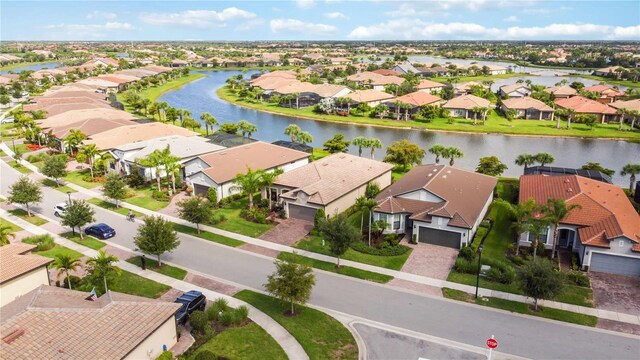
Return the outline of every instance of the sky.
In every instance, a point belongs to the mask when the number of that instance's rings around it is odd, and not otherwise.
[[[540,0],[444,0],[401,1],[367,0],[227,1],[37,1],[2,0],[0,7],[0,40],[102,40],[162,40],[166,41],[249,40],[357,40],[365,41],[386,40],[640,40],[640,1]]]

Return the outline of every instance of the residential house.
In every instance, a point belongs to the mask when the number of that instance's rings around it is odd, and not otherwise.
[[[432,164],[416,166],[400,179],[381,191],[376,198],[378,206],[374,211],[374,220],[387,222],[385,233],[410,234],[415,241],[459,249],[470,243],[480,223],[483,219],[493,199],[493,192],[497,182],[497,178],[445,165]]]
[[[617,100],[621,97],[625,95],[625,93],[621,91],[612,88],[606,85],[599,84],[591,86],[583,88],[586,91],[593,92],[598,94],[598,101],[604,104],[612,103]]]
[[[394,70],[388,69],[378,69],[371,72],[385,76],[396,76],[400,77],[402,74],[403,73]]]
[[[406,74],[411,73],[418,75],[420,74],[420,71],[414,67],[409,61],[402,63],[395,66],[391,69],[402,74]]]
[[[140,142],[152,139],[170,136],[173,135],[194,138],[199,134],[188,129],[170,124],[158,122],[149,122],[145,123],[133,123],[101,132],[90,136],[84,142],[84,144],[95,144],[101,151],[107,151],[122,145],[136,142]]]
[[[356,105],[360,103],[365,103],[372,107],[374,107],[383,102],[394,98],[394,96],[390,94],[378,90],[370,89],[365,90],[357,90],[345,95],[345,97],[351,99]]]
[[[635,111],[640,113],[640,99],[635,99],[631,100],[625,100],[627,101],[619,100],[614,102],[608,105],[619,111],[623,110],[630,111]],[[635,116],[636,123],[635,121],[634,127],[640,125],[640,121],[636,121],[640,119],[637,115],[629,114],[621,115],[619,116],[624,117],[622,120],[631,123]]]
[[[176,68],[185,67],[189,66],[189,62],[184,60],[179,59],[175,59],[168,65],[172,68]]]
[[[514,110],[516,113],[515,117],[523,119],[546,120],[553,120],[555,110],[543,102],[539,100],[529,97],[515,97],[502,100],[501,110],[506,114],[509,110]]]
[[[361,72],[348,76],[346,80],[354,81],[358,86],[369,87],[375,90],[383,91],[388,84],[400,85],[406,80],[402,78],[397,76],[387,76],[378,74],[373,72],[365,71],[366,72]]]
[[[610,66],[612,67],[607,67],[595,70],[592,74],[598,76],[607,77],[617,78],[620,76],[618,74],[625,70],[623,67],[619,66]]]
[[[431,94],[435,94],[440,92],[443,88],[445,84],[433,81],[426,79],[423,80],[422,79],[418,85],[417,84],[417,89],[420,91],[426,92]]]
[[[187,180],[187,184],[193,188],[193,193],[199,195],[205,195],[210,187],[215,188],[219,199],[225,198],[240,191],[234,187],[236,175],[246,173],[248,169],[257,170],[273,171],[280,168],[285,172],[295,169],[308,163],[311,154],[259,141],[199,156],[184,163],[184,175]]]
[[[441,98],[432,94],[420,91],[416,91],[396,98],[385,103],[388,106],[390,114],[400,114],[405,117],[405,120],[418,113],[421,107],[427,105],[440,106]],[[410,105],[410,108],[404,109],[398,106],[398,103],[406,104]]]
[[[423,76],[427,77],[431,77],[450,76],[450,71],[451,70],[446,67],[442,66],[433,66],[429,67],[418,67],[416,68],[420,73]]]
[[[342,57],[334,57],[329,59],[329,63],[332,65],[348,65],[352,63],[352,62],[350,59]]]
[[[271,186],[267,189],[269,198],[273,201],[282,203],[289,218],[313,221],[317,210],[323,209],[328,216],[343,212],[355,204],[357,197],[364,196],[368,184],[376,183],[380,188],[384,188],[391,184],[391,177],[392,165],[366,158],[343,153],[330,155],[280,175]]]
[[[610,184],[613,184],[612,177],[600,171],[559,167],[541,166],[529,166],[524,169],[524,175],[546,175],[555,176],[578,175],[587,178],[603,182]]]
[[[564,85],[560,86],[556,86],[547,88],[542,91],[552,94],[554,99],[567,98],[577,95],[577,90],[574,89],[569,86]]]
[[[176,135],[170,135],[172,136],[158,137],[143,141],[138,141],[116,146],[109,151],[115,160],[111,164],[111,169],[117,172],[128,175],[136,165],[146,180],[156,179],[156,169],[143,166],[138,161],[145,158],[155,151],[162,151],[169,148],[171,155],[177,157],[179,164],[183,164],[197,156],[225,149],[224,147],[210,143],[204,138],[197,136],[188,137]],[[161,176],[165,175],[163,170]]]
[[[555,102],[558,108],[569,109],[573,109],[578,114],[592,114],[597,116],[597,122],[603,123],[611,121],[618,121],[618,117],[617,110],[600,102],[586,98],[582,96],[575,96],[570,98],[556,99]]]
[[[568,206],[577,205],[560,223],[557,229],[551,224],[537,240],[550,249],[553,245],[553,237],[556,230],[558,231],[558,248],[577,253],[581,268],[585,270],[635,276],[640,276],[640,217],[621,188],[617,186],[575,175],[559,176],[535,175],[525,175],[520,177],[519,201],[524,202],[531,198],[538,204],[542,205],[552,198],[565,200]],[[520,238],[520,245],[531,245],[534,238],[526,231]]]
[[[491,101],[478,97],[474,95],[464,95],[462,96],[456,97],[446,102],[442,107],[449,110],[451,117],[461,117],[468,118],[476,116],[473,111],[473,107],[481,107],[485,108],[492,107]]]
[[[37,246],[24,243],[14,243],[0,247],[0,307],[2,307],[19,297],[37,288],[42,285],[49,285],[50,281],[49,277],[48,268],[53,259],[31,253]],[[2,317],[6,317],[4,313]]]
[[[455,91],[455,96],[457,96],[468,95],[472,93],[472,88],[478,86],[488,89],[488,86],[485,85],[474,81],[470,81],[468,82],[462,83],[456,86]]]
[[[247,144],[253,143],[258,141],[258,140],[235,134],[230,134],[222,131],[218,131],[214,133],[207,136],[208,141],[213,144],[228,148],[234,147]]]
[[[527,97],[531,95],[532,91],[527,85],[521,84],[515,83],[517,84],[505,85],[501,86],[499,90],[499,95],[503,98],[507,97],[510,98],[520,98]]]
[[[90,293],[42,285],[1,308],[0,333],[2,340],[2,357],[9,359],[155,359],[165,350],[171,349],[177,342],[177,333],[175,315],[181,305],[176,303],[156,300],[118,293],[109,291],[95,300]]]

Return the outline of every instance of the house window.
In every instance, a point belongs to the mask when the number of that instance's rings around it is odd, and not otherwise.
[[[547,237],[549,229],[548,227],[546,228],[544,228],[538,239],[538,241],[542,243],[547,244]],[[533,243],[534,239],[534,238],[530,232],[528,235],[528,241],[532,243]]]
[[[401,215],[394,215],[393,228],[393,230],[397,230],[400,229],[400,223]]]
[[[624,245],[624,240],[620,240],[619,243],[619,247],[623,247]]]

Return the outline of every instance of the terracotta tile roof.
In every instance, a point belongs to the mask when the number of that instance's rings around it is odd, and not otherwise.
[[[614,97],[623,96],[624,92],[614,89],[606,85],[600,84],[599,84],[587,87],[584,88],[585,91],[594,92],[609,97]]]
[[[491,196],[497,183],[496,178],[444,165],[434,165],[417,165],[403,177],[382,191],[376,198],[381,212],[392,213],[413,212],[412,218],[429,221],[432,215],[450,218],[450,225],[465,228],[471,228],[481,216],[484,206]],[[401,196],[421,189],[425,190],[443,200],[439,202],[414,200],[408,201]],[[422,203],[422,208],[416,201]]]
[[[419,107],[424,105],[428,105],[441,102],[441,98],[437,96],[421,91],[415,91],[417,92],[410,93],[399,97],[391,101],[392,102],[398,101],[409,104],[415,107]]]
[[[344,96],[349,98],[358,103],[363,102],[381,101],[391,99],[395,97],[390,94],[380,91],[372,89],[365,90],[357,90]]]
[[[491,101],[472,95],[464,95],[462,96],[456,97],[448,101],[441,107],[449,109],[463,109],[470,110],[476,106],[483,107],[488,107],[491,105]]]
[[[122,359],[150,335],[174,315],[179,308],[179,304],[148,299],[110,292],[102,296],[96,301],[85,300],[89,293],[70,290],[43,285],[19,298],[3,307],[0,331],[2,339],[2,356],[8,359],[55,359],[59,358],[78,359]]]
[[[632,99],[634,100],[622,101],[624,100],[619,100],[609,104],[609,106],[610,106],[617,109],[624,109],[631,110],[640,111],[640,99]]]
[[[400,76],[403,74],[399,72],[394,70],[388,69],[379,69],[377,70],[371,71],[374,73],[385,76]]]
[[[65,127],[80,122],[94,119],[99,120],[107,120],[116,121],[121,120],[130,121],[135,120],[134,116],[124,111],[117,110],[112,108],[96,108],[92,109],[75,110],[52,116],[50,116],[45,119],[35,121],[44,129],[53,129]]]
[[[213,180],[218,184],[223,184],[233,180],[238,174],[247,172],[247,166],[254,170],[262,169],[266,170],[271,169],[297,161],[309,157],[311,154],[263,142],[259,141],[227,149],[208,154],[202,155],[198,157],[210,167],[201,171]]]
[[[0,284],[1,284],[20,276],[36,269],[47,265],[53,261],[52,259],[29,253],[37,247],[34,245],[20,243],[16,243],[0,247]]]
[[[379,85],[385,85],[394,84],[399,85],[403,83],[405,79],[398,76],[387,76],[372,72],[364,71],[351,75],[346,78],[349,80],[359,82],[364,84]]]
[[[609,247],[608,243],[611,239],[621,236],[625,236],[633,242],[640,244],[640,217],[620,187],[576,175],[558,176],[536,175],[526,175],[520,177],[520,201],[523,202],[530,198],[540,204],[546,203],[547,199],[553,198],[564,199],[569,204],[576,204],[580,206],[570,212],[563,222],[569,224],[580,226],[579,232],[581,243],[596,246]]]
[[[574,109],[578,113],[603,114],[616,114],[616,110],[611,107],[594,100],[589,99],[581,96],[574,96],[569,98],[556,99],[555,102],[559,107],[563,108],[567,108]]]
[[[543,102],[539,100],[529,97],[524,97],[520,98],[511,98],[502,100],[502,105],[508,109],[519,109],[517,110],[535,109],[541,111],[549,112],[553,112],[555,110]]]
[[[170,124],[154,122],[148,123],[132,123],[101,132],[93,135],[83,142],[86,144],[95,144],[100,150],[107,150],[125,144],[153,139],[172,135],[190,137],[198,134],[187,129]]]
[[[417,85],[417,89],[426,89],[439,88],[444,86],[445,84],[426,79],[424,79]]]
[[[320,205],[326,205],[377,178],[386,173],[390,176],[393,166],[386,163],[344,153],[331,155],[280,175],[273,184],[291,188],[292,190],[282,195],[283,198],[296,199],[299,191],[309,194],[309,202]]]
[[[569,86],[564,85],[562,86],[550,87],[543,90],[544,91],[548,93],[554,94],[556,96],[561,96],[565,97],[577,95],[577,91]]]

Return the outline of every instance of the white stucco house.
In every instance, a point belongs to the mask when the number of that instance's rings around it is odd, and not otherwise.
[[[37,288],[42,285],[49,285],[48,265],[53,261],[53,259],[30,253],[37,246],[23,243],[15,243],[0,247],[0,289],[0,308],[19,297]]]

